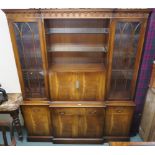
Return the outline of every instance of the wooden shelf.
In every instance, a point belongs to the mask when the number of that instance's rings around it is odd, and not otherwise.
[[[107,50],[106,46],[105,46],[101,44],[88,45],[86,44],[66,44],[68,43],[64,44],[60,43],[62,44],[57,43],[59,44],[52,44],[52,45],[48,50],[48,52],[63,52],[61,51],[68,52],[93,52],[91,51],[98,52],[107,52]]]
[[[94,72],[105,71],[105,66],[102,62],[102,64],[52,64],[50,68],[50,71],[55,72]]]
[[[46,30],[46,34],[50,34],[61,33],[72,33],[73,34],[82,33],[87,34],[85,33],[90,34],[95,34],[93,33],[101,34],[105,34],[109,33],[109,28],[47,28]]]

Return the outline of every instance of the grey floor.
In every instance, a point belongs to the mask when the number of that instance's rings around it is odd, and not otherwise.
[[[26,140],[27,134],[25,129],[23,129],[23,141],[19,141],[17,137],[17,133],[15,132],[16,141],[16,145],[19,146],[66,146],[64,145],[69,146],[74,146],[72,145],[74,144],[54,144],[51,142],[27,142],[27,138]],[[130,138],[130,141],[135,142],[141,142],[142,140],[138,134],[135,136]],[[108,144],[106,143],[102,144],[90,144],[93,145],[99,145],[108,146]],[[2,136],[0,133],[0,143],[2,143]],[[7,137],[9,137],[9,133],[7,131]],[[82,145],[87,145],[88,147],[88,144],[79,144]],[[74,145],[79,146],[80,145],[75,144]]]

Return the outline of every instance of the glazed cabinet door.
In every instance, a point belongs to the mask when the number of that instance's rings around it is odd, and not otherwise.
[[[106,112],[105,131],[105,135],[108,136],[116,136],[120,137],[125,136],[123,137],[129,136],[130,127],[133,115],[134,109],[134,107],[123,107],[118,106],[114,107],[107,107]]]
[[[28,135],[31,136],[51,136],[51,124],[49,110],[48,105],[35,105],[31,104],[33,105],[23,105],[22,107],[22,111],[24,119],[24,123],[28,131]]]
[[[24,21],[10,21],[9,24],[12,39],[17,67],[19,75],[21,86],[22,91],[24,96],[24,98],[28,99],[35,98],[46,99],[48,96],[47,88],[46,69],[45,55],[46,55],[44,48],[43,34],[42,29],[43,29],[42,25],[41,20],[34,19],[30,20],[28,19]]]
[[[112,22],[111,27],[111,41],[109,55],[108,62],[109,60],[108,77],[108,91],[107,98],[110,100],[129,100],[133,98],[138,72],[141,56],[142,51],[145,32],[146,24],[146,20],[144,19],[121,19],[115,20],[115,18]]]

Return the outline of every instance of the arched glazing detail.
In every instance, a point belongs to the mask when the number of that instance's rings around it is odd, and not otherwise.
[[[41,53],[39,36],[38,25],[36,22],[18,22],[13,24],[14,28],[19,57],[23,75],[25,90],[25,97],[28,98],[36,98],[45,97],[45,88],[43,67]]]
[[[117,22],[116,27],[114,45],[113,57],[112,70],[110,92],[109,97],[112,99],[130,99],[131,97],[131,84],[133,76],[134,70],[135,61],[138,45],[139,38],[141,26],[141,23],[139,22]]]

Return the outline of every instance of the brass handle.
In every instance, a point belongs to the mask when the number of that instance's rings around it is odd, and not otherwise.
[[[40,112],[40,109],[33,109],[33,112]]]
[[[64,112],[59,112],[60,115],[64,115],[66,113]]]
[[[75,88],[78,89],[80,88],[80,84],[79,80],[76,80],[75,84]]]
[[[96,111],[91,111],[90,114],[96,114]]]
[[[118,113],[121,113],[123,111],[121,110],[117,110]]]

